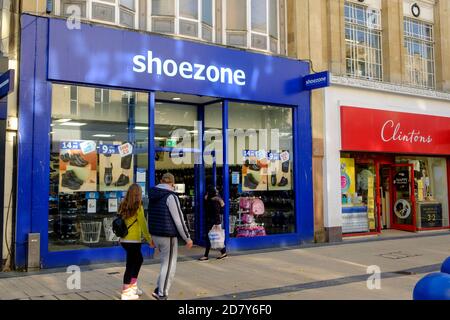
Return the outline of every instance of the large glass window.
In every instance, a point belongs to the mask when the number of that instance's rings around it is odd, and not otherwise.
[[[396,164],[408,164],[414,166],[414,176],[416,208],[416,219],[417,223],[416,228],[423,229],[449,227],[448,187],[447,176],[447,163],[445,158],[421,157],[402,156],[396,158]]]
[[[148,181],[148,94],[144,93],[54,84],[52,90],[52,109],[50,169],[49,211],[48,230],[50,251],[82,249],[94,247],[108,247],[118,245],[118,240],[112,232],[111,224],[128,187],[133,183],[139,183],[143,189],[144,208],[147,209],[146,188]]]
[[[279,14],[279,0],[226,0],[226,8],[227,12],[226,21],[226,44],[244,47],[250,47],[256,49],[279,53],[279,30],[278,26],[282,17]]]
[[[381,33],[380,10],[370,8],[352,3],[345,2],[345,29],[346,51],[346,71],[348,76],[381,81],[383,77],[382,60]]]
[[[278,234],[295,233],[295,226],[293,167],[294,154],[293,149],[293,142],[292,109],[261,105],[253,105],[241,103],[229,103],[229,136],[228,159],[230,166],[230,234],[234,237],[254,237]]]
[[[431,89],[435,89],[435,68],[434,45],[433,25],[421,21],[408,18],[404,18],[404,38],[406,69],[406,77],[408,84]]]

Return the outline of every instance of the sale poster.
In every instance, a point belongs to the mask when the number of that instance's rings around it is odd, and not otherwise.
[[[283,191],[292,190],[292,179],[293,181],[292,172],[292,160],[288,151],[284,151],[279,153],[269,153],[268,156],[269,160],[268,175],[268,189],[271,191]]]
[[[100,144],[98,149],[99,155],[99,191],[126,191],[133,182],[134,175],[132,145],[128,143],[113,142],[115,143],[104,144]]]
[[[62,141],[60,144],[59,170],[60,168],[59,185],[59,192],[62,193],[87,192],[92,191],[96,191],[97,187],[97,160],[96,143],[93,141]]]
[[[351,158],[342,158],[340,159],[341,169],[341,189],[343,194],[346,194],[351,196],[355,194],[356,190],[355,171],[355,160]]]
[[[244,163],[242,169],[242,176],[243,182],[242,191],[268,191],[268,182],[267,177],[268,163],[267,158],[264,151],[258,151],[246,150],[243,155]]]

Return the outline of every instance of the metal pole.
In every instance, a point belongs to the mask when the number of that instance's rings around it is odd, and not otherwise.
[[[5,157],[5,149],[6,127],[6,120],[2,119],[0,122],[0,271],[4,270],[3,269],[3,250],[4,232],[5,228],[4,223],[4,183],[5,183],[4,179]]]

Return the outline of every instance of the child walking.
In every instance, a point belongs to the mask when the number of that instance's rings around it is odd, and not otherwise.
[[[126,268],[123,280],[123,285],[121,297],[122,300],[136,300],[143,292],[138,288],[137,281],[140,269],[143,262],[143,257],[141,251],[141,244],[142,236],[144,236],[145,240],[149,243],[150,247],[154,247],[153,242],[148,230],[147,222],[144,215],[144,210],[142,204],[142,191],[140,185],[134,184],[129,187],[126,196],[119,208],[119,213],[124,220],[128,228],[128,235],[120,239],[121,246],[123,247],[126,252]]]

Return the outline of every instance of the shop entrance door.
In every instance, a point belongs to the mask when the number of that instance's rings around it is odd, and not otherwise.
[[[169,172],[175,176],[176,190],[189,232],[195,244],[204,245],[205,236],[204,197],[207,185],[212,184],[221,192],[222,179],[222,152],[211,147],[211,140],[217,142],[213,145],[222,146],[222,102],[217,100],[208,101],[206,97],[201,97],[158,93],[155,108],[155,131],[154,135],[155,151],[155,181],[158,185],[163,174]]]
[[[392,223],[391,227],[394,229],[413,232],[416,232],[416,213],[415,196],[414,173],[414,166],[411,164],[396,164],[391,166],[391,199],[392,197],[391,206],[391,219]]]

